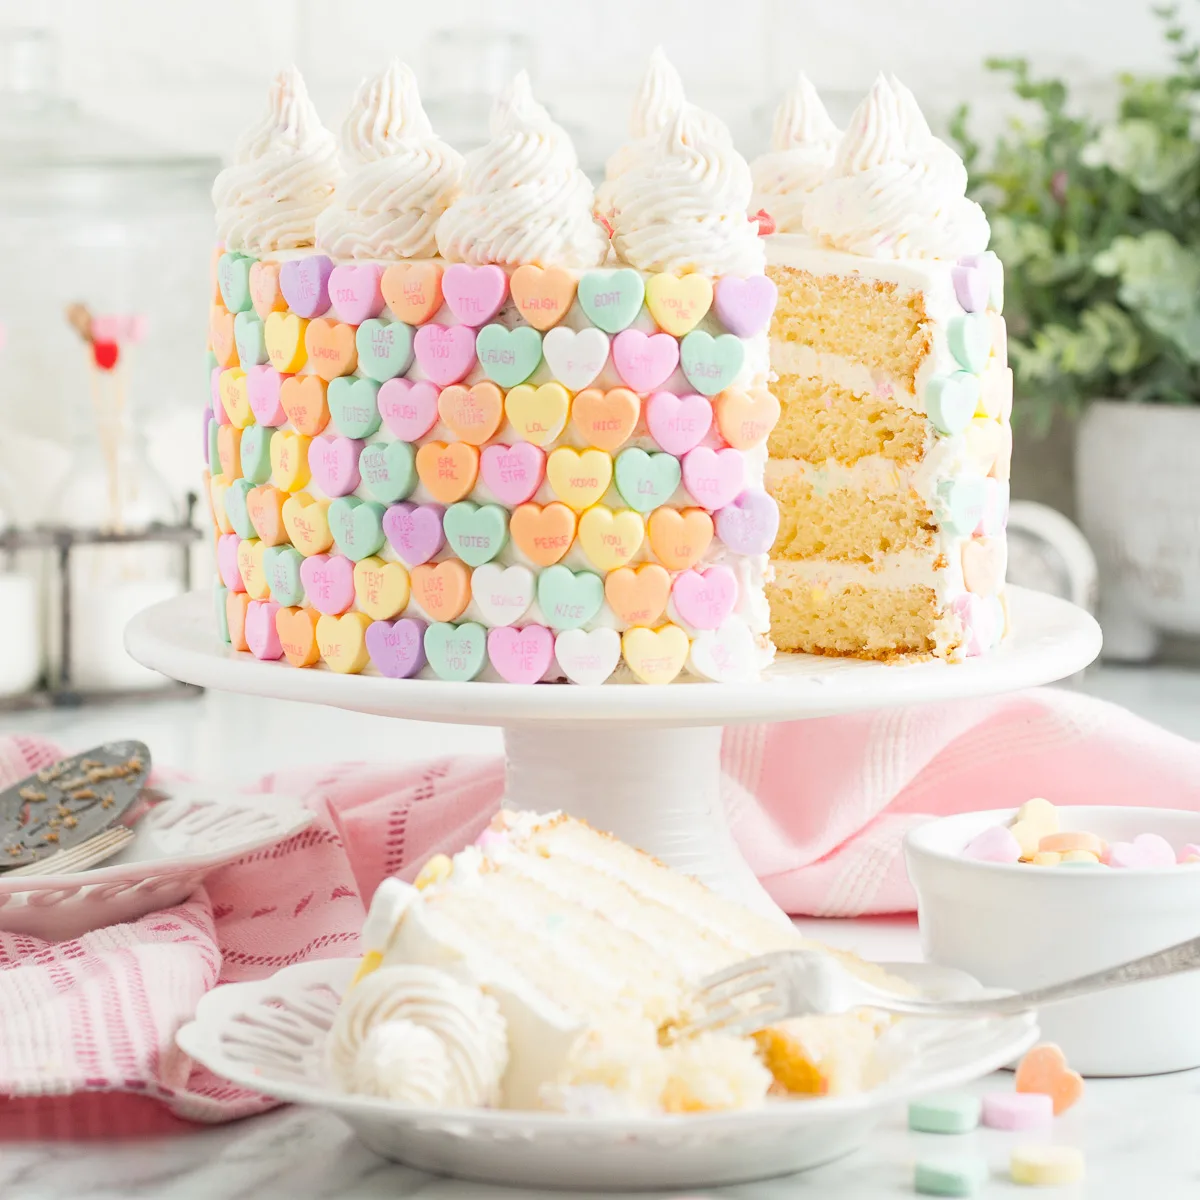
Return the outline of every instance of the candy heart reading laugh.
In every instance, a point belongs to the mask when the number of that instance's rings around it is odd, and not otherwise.
[[[264,553],[263,563],[272,597],[282,605],[290,607],[301,603],[304,598],[303,584],[300,575],[300,568],[305,559],[295,548],[289,545],[268,546]]]
[[[392,435],[403,441],[415,442],[428,433],[436,421],[439,391],[435,385],[427,381],[414,381],[396,378],[383,383],[377,395],[377,403],[384,425]]]
[[[424,647],[427,661],[439,678],[449,681],[469,681],[476,677],[484,665],[487,651],[487,631],[477,623],[467,622],[457,626],[443,622],[435,622],[426,629],[424,636]]]
[[[575,572],[560,563],[543,570],[537,580],[537,597],[544,621],[557,630],[581,627],[592,619],[604,603],[605,595],[603,579],[589,571]]]
[[[413,357],[413,331],[407,324],[397,321],[386,321],[372,318],[360,323],[355,334],[355,340],[359,369],[370,378],[382,383],[401,375],[410,367]]]
[[[663,507],[652,512],[647,522],[647,531],[653,553],[668,570],[684,570],[696,564],[707,550],[713,536],[713,520],[703,509],[693,508],[679,510]]]
[[[480,459],[480,473],[483,484],[506,506],[513,508],[530,499],[541,485],[545,469],[545,456],[543,450],[528,442],[518,442],[511,445],[496,444],[483,448]]]
[[[590,562],[602,571],[608,571],[627,564],[637,552],[645,537],[645,524],[640,514],[629,510],[614,511],[602,504],[598,504],[583,513],[579,520],[578,531],[579,544]]]
[[[577,521],[575,513],[559,501],[543,506],[526,502],[515,509],[510,519],[509,533],[517,548],[531,561],[540,566],[548,566],[560,560],[570,548],[575,537]]]
[[[689,640],[685,632],[677,626],[667,625],[657,630],[641,627],[631,629],[622,634],[622,648],[625,661],[637,678],[646,684],[667,684],[679,674],[689,654]]]
[[[368,627],[366,634],[366,645],[371,661],[383,676],[393,678],[409,678],[417,674],[426,663],[423,640],[426,627],[425,623],[413,618],[404,617],[392,622],[377,620]]]
[[[308,449],[308,462],[313,481],[321,491],[330,497],[345,496],[354,491],[360,484],[358,461],[362,448],[361,440],[338,436],[326,436],[313,438]]]
[[[688,658],[690,670],[699,677],[716,682],[735,682],[753,679],[756,673],[756,648],[753,634],[743,622],[729,619],[719,629],[702,631],[693,639]]]
[[[572,391],[580,391],[592,383],[600,373],[608,359],[610,348],[609,337],[600,330],[592,328],[576,331],[562,326],[545,333],[542,345],[543,356],[555,379]]]
[[[707,398],[696,393],[680,395],[659,391],[650,396],[646,403],[646,420],[651,434],[662,449],[673,455],[683,455],[698,445],[708,432],[712,422],[712,405]]]
[[[234,531],[242,538],[253,538],[255,534],[247,508],[247,494],[254,485],[250,480],[238,479],[232,482],[225,492],[223,497],[224,507]]]
[[[662,330],[676,337],[682,337],[696,327],[710,308],[713,298],[713,282],[705,275],[694,273],[678,276],[668,272],[650,276],[645,285],[645,303],[655,321]]]
[[[282,512],[284,524],[293,545],[306,556],[323,553],[332,545],[333,539],[328,522],[329,500],[315,500],[305,492],[299,492],[285,501]]]
[[[279,276],[280,290],[291,311],[302,318],[314,318],[327,311],[329,307],[328,283],[333,269],[332,261],[324,255],[310,255],[303,258],[288,260],[281,265]]]
[[[682,339],[679,352],[682,369],[690,384],[699,392],[707,396],[712,396],[730,386],[741,371],[745,358],[744,343],[733,334],[722,334],[715,338],[703,331],[695,330]]]
[[[354,600],[353,563],[345,557],[320,554],[304,559],[300,566],[300,578],[303,585],[308,603],[322,613],[335,615],[348,611]]]
[[[574,428],[587,443],[599,449],[611,452],[616,450],[629,438],[637,424],[641,402],[635,392],[619,386],[606,392],[598,388],[589,388],[576,395],[571,405],[571,415]]]
[[[245,590],[238,564],[238,549],[241,541],[235,533],[219,535],[217,543],[217,554],[218,570],[225,587],[232,592],[241,592]]]
[[[505,413],[520,438],[539,446],[544,446],[557,438],[566,423],[570,404],[570,395],[561,384],[552,382],[536,387],[524,383],[510,390],[505,399]]]
[[[316,627],[321,615],[311,608],[284,607],[276,614],[276,626],[285,657],[291,666],[307,667],[316,663],[321,655],[316,640]]]
[[[442,522],[448,548],[470,566],[480,566],[496,557],[507,540],[508,512],[496,504],[476,505],[468,501],[452,504],[446,511]]]
[[[614,338],[612,344],[612,355],[615,368],[625,384],[639,393],[648,393],[661,386],[669,377],[679,363],[679,342],[666,333],[648,335],[638,330],[626,329]]]
[[[410,583],[408,573],[400,563],[386,562],[375,556],[368,556],[355,564],[353,570],[353,586],[357,607],[376,621],[392,619],[407,606],[410,596]]]
[[[309,365],[316,374],[327,381],[337,377],[353,373],[357,366],[357,353],[356,332],[352,326],[320,318],[310,321],[305,332],[305,346]]]
[[[510,280],[511,294],[519,312],[525,321],[536,329],[544,331],[550,329],[568,313],[576,293],[576,280],[572,274],[559,268],[544,268],[530,264],[519,266],[513,273]]]
[[[520,629],[505,627],[492,629],[487,636],[488,655],[493,666],[505,681],[512,683],[535,684],[546,674],[553,656],[554,638],[549,629],[539,625],[528,625]]]
[[[432,381],[440,386],[447,386],[458,382],[469,373],[476,361],[476,331],[468,326],[445,326],[437,324],[424,324],[417,328],[414,339],[414,348],[418,365]]]
[[[443,509],[436,505],[403,504],[394,504],[387,509],[382,522],[385,534],[389,543],[404,563],[411,568],[421,565],[435,556],[444,544]]]
[[[282,375],[271,365],[255,365],[246,370],[249,403],[258,424],[266,426],[281,426],[287,418],[281,402]]]
[[[285,491],[295,492],[309,483],[308,450],[311,438],[285,430],[276,430],[270,439],[270,450],[273,482]]]
[[[715,286],[715,311],[719,320],[731,333],[741,337],[751,337],[765,330],[769,323],[777,301],[777,286],[765,274],[742,278],[724,275]]]
[[[362,482],[376,500],[389,504],[406,499],[416,486],[415,454],[412,446],[405,442],[377,442],[364,447],[359,457],[359,470]]]
[[[743,455],[736,450],[728,448],[717,451],[707,447],[696,447],[682,459],[682,477],[685,488],[698,503],[711,511],[721,509],[742,491],[745,479],[745,467]]]
[[[459,442],[449,443],[435,441],[425,443],[417,449],[416,462],[419,479],[435,500],[443,504],[450,504],[462,499],[470,493],[478,476],[479,462],[479,448]]]
[[[256,260],[238,253],[225,253],[220,256],[217,266],[217,281],[221,297],[226,308],[229,312],[237,314],[251,308],[250,280],[250,271]]]
[[[936,505],[937,514],[950,531],[959,536],[969,536],[981,521],[985,510],[988,493],[986,480],[965,478],[954,480],[943,480],[937,485]]]
[[[445,267],[442,278],[442,291],[445,302],[452,312],[463,324],[477,328],[491,320],[503,305],[508,291],[508,277],[502,268],[494,265],[472,266],[462,262]]]
[[[239,362],[243,368],[266,363],[267,358],[262,321],[253,312],[239,312],[234,319],[234,333]]]
[[[987,367],[990,358],[993,338],[991,321],[986,313],[969,313],[951,320],[947,329],[947,339],[954,357],[964,369],[979,374]]]
[[[253,412],[250,406],[245,372],[239,367],[233,367],[222,372],[219,383],[220,394],[222,405],[232,424],[239,428],[244,428],[254,420]]]
[[[645,563],[636,568],[621,567],[610,572],[605,579],[605,597],[617,618],[624,625],[653,625],[666,609],[671,587],[671,577],[665,569],[657,564]]]
[[[645,514],[668,501],[679,485],[681,473],[679,460],[667,453],[648,453],[635,446],[622,451],[616,460],[615,473],[617,489],[628,506]]]
[[[377,403],[379,384],[369,379],[359,378],[336,378],[329,383],[327,391],[327,403],[331,420],[336,430],[347,438],[364,439],[374,433],[380,426],[381,418]]]
[[[672,599],[680,618],[695,629],[710,630],[720,627],[733,610],[738,594],[737,578],[729,566],[717,565],[702,571],[690,569],[676,576],[672,590]]]
[[[476,342],[476,351],[479,363],[486,375],[504,388],[512,388],[528,379],[540,363],[542,356],[542,335],[536,330],[525,325],[510,330],[499,324],[490,324],[480,330]]]
[[[980,396],[980,383],[977,377],[963,370],[931,379],[925,388],[925,404],[930,419],[939,432],[951,436],[962,431],[974,416]]]
[[[294,313],[284,312],[272,312],[264,319],[264,336],[269,363],[282,373],[293,373],[300,370],[306,362],[305,336],[308,322]]]
[[[242,578],[245,590],[252,599],[265,599],[269,594],[269,587],[264,568],[264,553],[266,549],[257,538],[242,540],[238,548],[238,568]]]
[[[442,305],[442,266],[433,262],[401,262],[386,267],[381,280],[381,289],[388,307],[398,319],[412,326],[417,326],[429,321]]]
[[[452,621],[462,614],[470,600],[470,571],[462,562],[455,560],[446,560],[436,564],[426,564],[413,568],[410,579],[413,599],[427,615],[435,620]]]
[[[716,517],[716,530],[719,537],[734,554],[749,555],[767,553],[773,544],[778,530],[779,514],[777,503],[763,490],[748,489],[720,509]]]
[[[556,496],[577,512],[582,512],[600,499],[607,490],[612,479],[613,465],[611,456],[603,451],[591,449],[580,452],[568,447],[559,447],[552,452],[547,460],[546,469],[547,478]]]
[[[329,276],[327,288],[330,303],[339,321],[358,326],[370,318],[377,317],[385,304],[380,285],[383,268],[369,263],[361,266],[345,265],[334,267]]]
[[[504,395],[494,383],[483,381],[468,388],[461,385],[453,385],[442,390],[438,402],[438,412],[444,422],[461,441],[477,446],[483,445],[498,429],[504,414]]]
[[[737,450],[748,450],[764,442],[778,420],[781,412],[780,403],[768,389],[764,387],[747,391],[731,388],[720,393],[713,402],[718,427],[725,440]]]
[[[476,568],[471,577],[471,594],[485,621],[492,626],[512,625],[520,621],[532,603],[535,595],[535,575],[529,568],[519,565],[505,568],[494,562]]]
[[[233,649],[246,652],[249,648],[245,638],[245,624],[250,598],[245,592],[228,591],[225,598],[226,608],[225,627],[229,635],[229,641]]]
[[[316,638],[321,656],[331,669],[339,673],[358,673],[364,668],[369,660],[365,642],[365,633],[371,619],[362,613],[352,612],[339,616],[321,615],[316,623]]]
[[[281,404],[288,419],[298,432],[309,438],[322,432],[328,424],[327,382],[316,375],[291,376],[283,380],[280,391]]]
[[[581,685],[601,685],[610,677],[620,658],[621,648],[620,635],[614,629],[601,628],[588,631],[580,629],[564,630],[555,639],[555,656],[562,671],[574,683]]]
[[[625,329],[637,316],[643,303],[645,288],[642,276],[630,267],[614,270],[590,270],[579,279],[577,296],[581,307],[592,323],[608,333],[615,334]]]
[[[330,528],[339,551],[348,558],[356,562],[377,553],[386,541],[381,522],[385,511],[383,505],[349,496],[334,500],[329,506],[328,516]]]
[[[265,321],[270,313],[285,310],[287,305],[279,286],[279,263],[259,262],[253,263],[249,273],[249,287],[255,312]]]
[[[282,522],[282,507],[287,498],[287,493],[276,487],[266,484],[254,488],[247,494],[247,511],[254,531],[266,546],[275,547],[287,541],[287,534]]]

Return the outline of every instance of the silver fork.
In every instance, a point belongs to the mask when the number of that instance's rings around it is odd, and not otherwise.
[[[743,1037],[791,1017],[844,1012],[864,1006],[899,1015],[959,1019],[1018,1014],[1087,994],[1200,969],[1200,937],[1142,957],[1116,966],[1034,990],[955,1001],[920,1000],[890,992],[859,979],[828,953],[809,950],[777,952],[743,961],[702,980],[697,995],[703,1015],[678,1029],[677,1036],[691,1037],[714,1029]]]
[[[115,855],[136,836],[129,827],[119,826],[100,833],[67,850],[60,851],[44,859],[0,873],[0,879],[62,874],[83,870]]]

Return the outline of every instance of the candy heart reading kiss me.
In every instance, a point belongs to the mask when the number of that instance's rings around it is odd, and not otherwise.
[[[510,683],[535,684],[546,674],[553,656],[554,638],[549,629],[539,625],[529,625],[520,629],[505,627],[492,629],[487,636],[488,655],[493,666],[505,681]]]

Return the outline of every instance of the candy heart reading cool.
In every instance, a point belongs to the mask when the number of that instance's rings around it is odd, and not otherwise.
[[[371,263],[363,266],[343,265],[334,267],[329,276],[327,288],[329,301],[338,320],[356,326],[371,318],[377,317],[385,304],[380,285],[382,268]]]
[[[990,358],[993,339],[992,326],[987,313],[969,313],[951,320],[947,328],[947,339],[954,357],[963,368],[979,375],[986,367]]]
[[[577,282],[572,274],[560,268],[544,268],[527,263],[514,271],[509,282],[513,299],[523,319],[536,329],[544,331],[550,329],[567,314],[575,297]],[[574,387],[564,379],[568,386]]]
[[[309,480],[308,453],[311,438],[286,430],[276,430],[270,440],[270,450],[273,482],[285,491],[294,492],[306,486]]]
[[[641,515],[630,510],[620,510],[615,512],[606,506],[598,504],[586,511],[579,520],[578,531],[579,544],[590,562],[602,571],[609,571],[628,564],[640,547],[645,537],[645,524]]]
[[[315,500],[305,492],[298,492],[283,503],[282,515],[284,524],[293,545],[306,556],[324,553],[334,543],[328,522],[329,500]]]
[[[408,573],[400,563],[386,562],[375,556],[368,556],[353,565],[353,589],[358,608],[376,621],[389,620],[397,615],[407,606],[410,595],[410,583]]]
[[[974,416],[980,395],[980,382],[978,377],[963,370],[931,379],[926,386],[924,398],[928,415],[937,430],[946,435],[953,435],[962,431]]]
[[[244,479],[233,480],[224,492],[223,501],[225,510],[234,531],[243,539],[254,537],[254,530],[249,518],[246,503],[247,494],[254,484]]]
[[[603,451],[591,449],[580,452],[568,447],[559,447],[549,455],[546,465],[546,477],[556,496],[577,512],[581,512],[597,502],[607,490],[612,479],[613,465],[611,456]]]
[[[508,290],[508,278],[503,269],[495,265],[472,266],[465,263],[456,263],[445,268],[442,277],[442,293],[446,304],[462,324],[477,328],[489,322],[503,306]]]
[[[242,476],[254,484],[264,483],[271,475],[270,442],[275,430],[261,425],[252,425],[243,431],[239,447],[239,456]]]
[[[592,383],[601,372],[609,356],[610,344],[608,336],[599,329],[589,328],[577,332],[564,326],[548,331],[541,342],[543,356],[555,379],[572,391],[580,391]]]
[[[715,285],[715,311],[719,320],[731,333],[741,337],[751,337],[765,330],[769,323],[777,301],[777,288],[774,282],[765,275],[757,275],[744,278],[725,275]]]
[[[662,333],[648,335],[638,330],[626,329],[612,340],[612,354],[614,365],[623,382],[638,393],[648,393],[660,387],[669,377],[679,363],[680,343],[670,335]]]
[[[653,553],[668,570],[684,570],[696,564],[707,550],[713,536],[713,519],[702,509],[692,508],[681,510],[663,507],[652,512],[647,522],[647,531]]]
[[[250,406],[245,373],[240,367],[233,367],[223,371],[220,377],[219,386],[221,402],[231,424],[239,428],[244,428],[255,420]]]
[[[340,616],[321,615],[316,624],[316,640],[322,658],[333,671],[340,673],[358,673],[367,665],[369,658],[364,637],[371,620],[365,613],[351,612]]]
[[[237,555],[238,567],[245,590],[251,599],[265,599],[269,594],[269,583],[266,577],[264,566],[264,552],[266,548],[257,538],[249,538],[241,541]]]
[[[251,269],[255,262],[253,258],[232,252],[226,252],[221,255],[217,264],[217,282],[221,297],[226,308],[229,312],[237,314],[245,311],[251,307],[251,298],[249,281]]]
[[[716,516],[716,534],[726,546],[736,554],[747,555],[767,553],[773,544],[778,530],[779,514],[777,503],[766,492],[758,489],[748,489],[720,509]]]
[[[308,437],[314,437],[325,429],[329,419],[326,381],[315,375],[292,376],[283,380],[280,391],[280,401],[288,419],[298,432]]]
[[[496,504],[475,505],[467,500],[452,505],[445,510],[443,525],[448,548],[470,566],[480,566],[497,557],[507,540],[508,512]]]
[[[358,357],[355,329],[351,326],[322,318],[310,320],[305,333],[305,346],[308,363],[316,374],[327,381],[354,372],[357,366]]]
[[[237,364],[237,353],[234,332],[234,315],[218,304],[213,306],[210,312],[209,331],[209,345],[219,368],[225,368]]]
[[[245,590],[238,564],[238,549],[241,541],[235,533],[219,535],[217,542],[217,558],[218,572],[225,587],[232,592],[241,592]]]
[[[543,450],[528,442],[518,442],[511,445],[496,444],[483,448],[480,459],[480,475],[483,483],[506,507],[513,508],[530,499],[540,486],[544,476],[545,456]]]
[[[643,303],[645,288],[642,276],[630,267],[614,270],[590,270],[580,278],[577,292],[580,305],[590,321],[607,333],[615,334],[625,329],[637,316]]]
[[[304,598],[303,584],[300,575],[300,568],[305,559],[295,548],[289,545],[268,546],[264,552],[263,565],[272,597],[282,605],[288,607],[300,604]]]
[[[348,558],[356,562],[377,553],[384,546],[385,536],[382,527],[382,519],[385,511],[383,505],[349,496],[334,500],[330,505],[328,515],[330,528],[339,551]]]
[[[626,388],[619,387],[604,391],[598,388],[588,388],[576,395],[571,405],[571,415],[574,428],[587,443],[599,449],[611,452],[616,450],[629,438],[637,424],[640,408],[640,400],[636,393]]]
[[[233,425],[224,425],[217,427],[216,444],[220,474],[229,482],[241,476],[240,455],[240,443],[243,431]]]
[[[381,383],[401,375],[410,367],[413,357],[413,331],[407,324],[397,321],[386,321],[372,318],[360,323],[354,336],[359,368],[368,377]]]
[[[734,573],[728,566],[718,565],[702,571],[691,569],[682,572],[676,577],[672,589],[672,598],[676,611],[681,619],[696,630],[713,630],[721,626],[733,610],[738,596],[738,583]]]
[[[722,334],[715,338],[703,331],[694,330],[682,339],[679,352],[681,365],[685,376],[696,391],[710,397],[731,386],[741,370],[745,359],[745,349],[742,340],[731,334]]]
[[[417,362],[423,372],[436,384],[442,387],[457,383],[467,375],[476,362],[476,331],[467,325],[445,326],[438,324],[423,324],[415,332],[414,346]]]
[[[404,617],[392,622],[385,620],[375,620],[368,628],[366,634],[366,645],[371,661],[381,674],[390,678],[409,678],[417,674],[426,663],[423,640],[426,627],[425,623],[413,618]]]
[[[427,434],[437,420],[439,388],[427,381],[413,381],[398,378],[382,383],[377,396],[377,403],[383,423],[391,434],[402,441],[415,442]]]
[[[282,657],[283,651],[276,628],[276,617],[281,605],[273,601],[260,599],[250,603],[247,608],[244,630],[244,634],[249,650],[260,660],[273,661]]]
[[[239,312],[234,318],[234,335],[240,365],[244,368],[266,363],[267,358],[262,321],[253,312]]]
[[[249,272],[249,286],[253,307],[258,316],[265,321],[270,313],[285,310],[287,305],[279,286],[279,264],[259,261],[253,264]]]
[[[295,667],[308,667],[316,663],[320,656],[316,638],[316,627],[321,615],[311,608],[281,607],[276,614],[276,627],[284,654],[289,664]]]
[[[442,305],[443,299],[441,283],[442,269],[440,264],[432,262],[401,262],[386,267],[381,280],[381,289],[386,302],[395,317],[411,326],[418,326],[430,320]]]
[[[485,621],[492,626],[512,625],[520,621],[532,604],[535,594],[535,575],[529,568],[517,564],[505,568],[493,562],[476,568],[471,577],[471,594]]]
[[[542,571],[537,580],[537,599],[544,620],[556,630],[580,627],[592,619],[604,604],[605,594],[603,579],[591,571],[575,572],[559,563]]]
[[[536,330],[525,325],[510,330],[499,324],[490,324],[480,329],[476,341],[476,352],[479,363],[486,375],[504,388],[513,388],[527,380],[540,363],[542,356],[542,335]]]
[[[1015,1090],[1019,1093],[1041,1093],[1052,1097],[1055,1116],[1060,1115],[1074,1105],[1083,1095],[1084,1083],[1080,1075],[1069,1068],[1064,1054],[1058,1046],[1051,1044],[1041,1044],[1028,1051],[1018,1066],[1015,1077]]]
[[[435,564],[425,564],[413,568],[410,577],[412,598],[425,614],[436,621],[452,621],[462,614],[470,601],[470,570],[461,562],[451,559]]]
[[[326,398],[331,420],[335,429],[344,436],[355,439],[362,439],[370,436],[379,428],[381,420],[377,404],[379,385],[370,379],[358,378],[337,378],[329,382]]]
[[[303,318],[314,318],[327,311],[329,307],[328,283],[333,269],[332,261],[324,255],[311,255],[286,261],[280,267],[279,281],[282,294],[292,312]]]
[[[700,631],[692,641],[688,661],[692,674],[714,682],[738,682],[752,680],[757,674],[757,650],[753,634],[744,622],[731,618],[715,630]]]
[[[713,287],[711,279],[702,274],[692,273],[679,276],[669,273],[660,273],[650,277],[645,283],[645,303],[655,321],[663,331],[676,337],[681,337],[693,330],[708,311],[713,301]]]
[[[337,615],[346,611],[352,606],[355,597],[352,561],[342,556],[321,554],[304,559],[300,566],[300,577],[309,604],[321,613]]]
[[[275,311],[269,314],[264,321],[264,339],[270,364],[283,374],[298,372],[304,365],[306,360],[305,336],[308,322],[292,313]]]
[[[654,625],[666,609],[671,587],[671,578],[667,571],[657,564],[645,563],[636,568],[620,567],[610,572],[605,579],[605,596],[617,619],[624,625]]]
[[[247,651],[249,647],[245,637],[245,625],[250,597],[244,592],[228,591],[225,598],[226,619],[225,625],[232,648],[238,651]]]
[[[494,383],[484,381],[471,386],[453,385],[442,389],[438,402],[438,412],[444,422],[461,441],[477,446],[483,445],[498,429],[504,414],[504,395]]]
[[[737,450],[748,450],[763,443],[779,419],[781,409],[779,401],[766,387],[746,391],[731,388],[719,394],[713,402],[718,428],[725,440]]]
[[[616,460],[615,471],[617,489],[628,506],[645,514],[668,501],[679,485],[681,473],[679,460],[667,453],[648,453],[635,446],[622,451]]]
[[[360,455],[358,464],[362,483],[370,492],[373,498],[387,505],[408,498],[417,482],[414,448],[406,442],[377,442],[364,447]]]
[[[443,509],[435,505],[418,505],[401,503],[391,505],[385,513],[382,524],[388,542],[407,566],[411,568],[421,565],[434,557],[444,545]]]
[[[571,397],[561,384],[552,382],[536,387],[526,384],[511,388],[505,399],[505,413],[520,438],[539,446],[544,446],[557,438],[566,423]]]
[[[473,621],[457,625],[436,621],[425,630],[424,647],[427,661],[438,677],[444,680],[465,682],[474,679],[483,667],[487,653],[487,630]]]
[[[532,503],[522,504],[513,511],[509,524],[509,533],[515,545],[529,560],[540,566],[548,566],[559,561],[569,550],[575,537],[577,522],[576,514],[562,502],[553,502],[544,506]]]
[[[281,402],[282,376],[272,365],[255,365],[246,371],[248,399],[256,421],[261,425],[277,427],[283,424],[287,418]]]
[[[357,488],[361,482],[358,466],[358,459],[362,449],[361,440],[338,436],[325,435],[312,439],[308,449],[308,461],[313,483],[328,497],[346,496]]]
[[[461,442],[449,443],[434,441],[420,446],[416,454],[416,465],[420,481],[436,500],[443,504],[452,504],[466,497],[475,485],[479,468],[479,448]]]
[[[528,625],[520,629],[505,627],[492,629],[487,636],[488,656],[493,666],[506,682],[521,684],[535,684],[546,674],[553,656],[554,637],[550,630],[541,625]]]
[[[646,403],[646,420],[651,434],[662,449],[673,455],[683,455],[697,446],[709,431],[713,415],[711,401],[695,392],[681,395],[660,391],[650,396]]]
[[[603,684],[610,677],[620,658],[621,650],[620,634],[608,627],[587,631],[581,629],[565,630],[557,635],[554,646],[556,660],[564,673],[574,684],[592,686]]]
[[[688,656],[690,644],[686,633],[677,626],[668,624],[656,630],[640,627],[627,630],[622,636],[622,652],[627,665],[638,679],[647,684],[665,684],[671,682],[680,672]]]
[[[730,448],[715,450],[708,447],[697,447],[684,456],[682,463],[682,477],[685,488],[698,504],[713,512],[730,503],[743,489],[745,480],[745,460],[740,452]]]

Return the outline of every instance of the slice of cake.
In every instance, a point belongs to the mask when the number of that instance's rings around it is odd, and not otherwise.
[[[511,1108],[545,1108],[575,1112],[693,1112],[754,1107],[775,1096],[853,1091],[865,1085],[882,1020],[869,1012],[793,1019],[749,1039],[711,1033],[692,1039],[675,1035],[694,1012],[694,990],[705,975],[759,953],[812,946],[784,922],[758,916],[603,833],[567,816],[502,812],[475,846],[453,857],[432,859],[413,886],[387,879],[376,893],[362,934],[366,954],[357,981],[345,997],[331,1037],[331,1069],[342,1087],[414,1099],[397,1059],[407,1050],[420,1062],[451,1060],[463,1044],[489,1047],[485,1059],[495,1064],[491,1080],[440,1067],[447,1089],[434,1101],[423,1083],[420,1102],[445,1104],[465,1096]],[[383,1030],[397,1015],[453,1039],[444,1056],[409,1029]],[[832,950],[853,972],[884,986],[906,992],[906,985],[853,956]],[[497,1051],[491,1002],[507,1028],[507,1057]],[[404,972],[426,969],[417,980]],[[411,1015],[425,1004],[426,1018]]]

